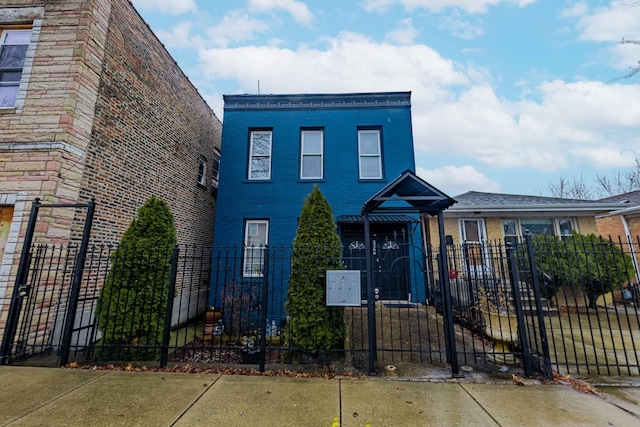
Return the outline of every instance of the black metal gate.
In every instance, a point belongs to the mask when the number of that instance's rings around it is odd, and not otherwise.
[[[583,278],[589,271],[578,271],[576,254],[585,252],[576,240],[556,241],[562,250],[555,250],[529,237],[513,245],[497,242],[472,248],[448,245],[444,254],[435,248],[408,245],[405,239],[394,239],[400,249],[388,243],[370,270],[366,268],[366,251],[358,244],[344,250],[342,260],[346,269],[360,270],[363,285],[370,281],[372,298],[344,309],[344,320],[347,331],[344,347],[322,350],[351,363],[358,370],[374,372],[390,364],[411,363],[436,365],[457,375],[462,366],[522,368],[527,375],[538,373],[549,376],[553,368],[559,372],[637,375],[640,370],[638,343],[640,335],[640,305],[636,285],[619,264],[608,277],[626,278],[625,288],[608,291],[600,283],[602,298],[589,308],[576,292],[591,283],[584,280],[563,286],[545,282],[549,267],[541,261],[544,256],[561,265],[571,266],[571,273]],[[289,347],[286,338],[287,312],[286,303],[292,251],[290,246],[263,248],[261,274],[247,275],[243,267],[244,247],[196,248],[163,248],[174,251],[169,292],[169,300],[162,345],[154,344],[153,350],[161,350],[160,366],[169,362],[193,362],[240,363],[245,353],[254,352],[262,369],[265,364],[286,363],[286,354],[300,349]],[[95,302],[110,270],[118,269],[125,258],[141,256],[132,250],[124,257],[110,257],[116,245],[86,245],[90,225],[85,225],[84,243],[65,245],[25,245],[0,355],[3,364],[24,360],[41,365],[61,364],[90,357],[92,345],[102,345],[95,319]],[[375,298],[375,285],[380,277],[402,277],[409,292],[406,298]],[[209,304],[225,313],[217,324],[207,324],[202,313]],[[610,241],[598,249],[588,249],[604,260],[614,259]],[[35,205],[25,241],[32,241],[39,204]],[[630,254],[632,246],[618,243],[616,252]],[[87,203],[87,220],[89,224],[93,207]],[[138,348],[146,344],[137,341],[129,344]],[[395,262],[384,263],[385,255]]]
[[[499,243],[475,245],[473,250],[452,245],[448,247],[446,268],[442,256],[438,256],[439,280],[433,291],[435,305],[445,312],[450,308],[453,315],[452,334],[448,334],[452,367],[455,374],[458,364],[476,365],[489,363],[495,366],[522,366],[526,375],[537,373],[550,377],[552,372],[549,354],[549,349],[538,275],[534,259],[530,236],[525,241],[516,245]],[[443,292],[446,286],[450,292]]]
[[[89,240],[95,207],[95,200],[85,204],[42,204],[37,197],[32,206],[10,304],[7,321],[0,349],[0,364],[6,364],[42,355],[54,356],[52,364],[67,364],[74,334],[82,334],[82,321],[78,322],[76,317]],[[83,232],[79,245],[71,242],[67,245],[45,244],[33,244],[38,217],[41,208],[62,209],[86,209]]]

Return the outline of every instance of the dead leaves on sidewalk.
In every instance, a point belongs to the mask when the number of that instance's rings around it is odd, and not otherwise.
[[[566,384],[570,385],[574,389],[582,393],[593,394],[598,396],[602,395],[594,387],[587,383],[583,381],[577,379],[571,378],[569,374],[562,375],[556,372],[553,373],[554,378],[553,383],[566,385]]]
[[[331,379],[335,378],[339,375],[332,371],[308,372],[299,372],[287,369],[258,371],[259,369],[238,367],[205,367],[187,364],[170,366],[164,368],[152,367],[148,367],[144,365],[136,366],[130,363],[123,365],[112,364],[100,365],[79,365],[75,361],[63,367],[69,369],[102,370],[141,372],[159,372],[184,373],[217,374],[274,377],[309,378],[318,378]],[[366,376],[358,372],[348,371],[340,374],[340,377],[361,378],[366,378]]]
[[[525,384],[517,375],[513,374],[511,374],[513,382],[517,385],[520,386],[525,386]]]

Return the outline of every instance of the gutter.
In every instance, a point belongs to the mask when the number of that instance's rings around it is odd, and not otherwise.
[[[511,212],[586,212],[619,210],[620,203],[614,203],[574,204],[534,204],[528,205],[524,204],[506,205],[462,205],[458,204],[448,209],[447,212],[475,212],[479,211],[490,212],[502,212],[506,211]]]

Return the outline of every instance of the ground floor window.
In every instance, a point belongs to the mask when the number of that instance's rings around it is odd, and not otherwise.
[[[503,220],[503,233],[505,241],[515,243],[528,233],[535,235],[562,236],[562,237],[571,235],[575,230],[574,220],[570,218],[557,219],[553,218],[533,219],[507,219]]]
[[[269,220],[245,220],[243,272],[243,277],[262,277],[264,270],[264,255],[268,241],[268,236]]]

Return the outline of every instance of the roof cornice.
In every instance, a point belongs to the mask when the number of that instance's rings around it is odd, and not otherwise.
[[[294,109],[333,109],[411,107],[411,92],[377,92],[374,93],[315,94],[256,95],[223,95],[224,103],[224,110],[271,110]]]

